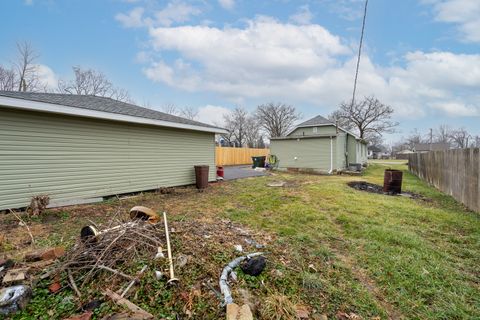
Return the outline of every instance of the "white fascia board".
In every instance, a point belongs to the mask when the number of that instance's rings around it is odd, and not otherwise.
[[[325,124],[309,125],[306,125],[298,126],[292,129],[287,135],[287,136],[297,129],[301,128],[314,127],[331,126],[335,127],[337,126],[333,123],[329,123]],[[339,126],[337,128],[351,135],[357,139],[360,139],[357,135]]]
[[[0,108],[5,107],[23,110],[46,112],[67,115],[77,116],[100,119],[142,124],[153,125],[157,126],[175,128],[206,132],[217,133],[227,133],[226,130],[218,128],[212,128],[188,124],[179,123],[161,120],[152,119],[112,113],[68,106],[15,98],[0,96]]]

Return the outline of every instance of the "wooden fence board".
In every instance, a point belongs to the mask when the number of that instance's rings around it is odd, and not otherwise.
[[[241,165],[252,164],[251,156],[268,156],[271,150],[267,149],[245,148],[219,147],[216,147],[216,166],[233,165]]]
[[[480,212],[480,148],[470,148],[468,149],[460,149],[441,151],[434,151],[426,153],[416,153],[409,155],[409,170],[416,175],[441,191],[452,196],[459,201],[472,210]]]

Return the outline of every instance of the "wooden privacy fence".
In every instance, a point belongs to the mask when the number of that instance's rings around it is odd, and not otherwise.
[[[480,148],[471,148],[469,149],[459,149],[443,151],[436,151],[425,153],[417,153],[409,155],[409,170],[441,191],[452,196],[457,200],[461,202],[469,208],[480,213]]]
[[[216,165],[237,165],[252,164],[251,156],[268,156],[270,149],[245,148],[220,147],[216,147]]]

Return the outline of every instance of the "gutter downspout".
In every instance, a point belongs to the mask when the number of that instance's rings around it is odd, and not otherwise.
[[[330,171],[327,173],[331,174],[333,171],[333,138],[334,137],[330,136]]]

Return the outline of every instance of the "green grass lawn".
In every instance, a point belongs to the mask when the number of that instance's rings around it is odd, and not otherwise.
[[[256,318],[261,319],[292,319],[292,308],[296,305],[307,305],[311,314],[323,314],[335,319],[341,313],[354,314],[366,319],[480,319],[480,215],[467,210],[450,197],[442,194],[406,171],[405,164],[379,163],[371,164],[362,177],[340,176],[325,176],[278,173],[265,177],[244,179],[215,185],[200,194],[194,190],[175,195],[148,194],[121,202],[126,211],[133,205],[147,205],[158,211],[166,210],[172,218],[172,225],[181,232],[173,234],[175,254],[188,254],[196,257],[187,268],[178,270],[178,276],[182,279],[180,288],[167,288],[148,277],[142,280],[140,291],[131,300],[161,318],[175,319],[175,312],[183,318],[187,308],[195,319],[216,319],[224,317],[217,298],[203,286],[207,280],[216,285],[223,266],[238,254],[231,248],[242,239],[224,221],[229,220],[250,228],[255,232],[258,240],[267,239],[269,252],[267,270],[260,278],[249,277],[239,272],[239,282],[233,285],[234,299],[240,299],[240,288],[247,290],[257,302]],[[39,245],[71,245],[82,223],[88,219],[101,223],[117,210],[118,204],[112,201],[101,204],[52,210],[45,217],[30,221],[31,228],[46,230],[44,237],[36,235]],[[348,181],[363,180],[379,184],[383,183],[383,172],[387,167],[404,170],[403,189],[423,195],[425,199],[414,199],[398,196],[389,196],[358,191],[347,186]],[[41,314],[48,309],[56,316],[42,318],[59,318],[75,312],[77,301],[64,310],[55,310],[55,306],[73,293],[68,289],[62,292],[62,296],[52,296],[45,288],[49,283],[43,283],[26,311],[15,318],[30,319],[29,314]],[[182,232],[182,222],[198,223],[198,232]],[[273,181],[288,181],[284,188],[267,187],[267,183]],[[106,304],[97,313],[99,318],[116,307]],[[208,226],[211,238],[204,238],[204,230]],[[15,224],[15,220],[9,216],[10,222],[2,221],[6,225]],[[23,229],[19,227],[10,233],[17,234]],[[201,295],[192,294],[201,288]]]
[[[309,290],[303,290],[304,300],[309,301],[331,315],[338,309],[349,310],[365,317],[377,316],[397,318],[440,319],[480,319],[480,292],[479,288],[480,264],[480,220],[478,214],[468,211],[450,197],[444,195],[405,171],[403,189],[424,195],[428,201],[366,193],[349,188],[345,182],[359,179],[355,177],[333,176],[281,175],[259,179],[241,180],[226,188],[228,200],[225,215],[254,227],[278,233],[281,240],[293,247],[304,270],[309,263],[318,264],[318,274],[305,274],[304,282],[313,282]],[[376,164],[370,166],[362,179],[379,184],[383,183],[383,172],[387,165]],[[282,188],[265,188],[266,181],[284,179],[292,182],[292,187]],[[388,167],[406,170],[405,165],[388,165]]]

